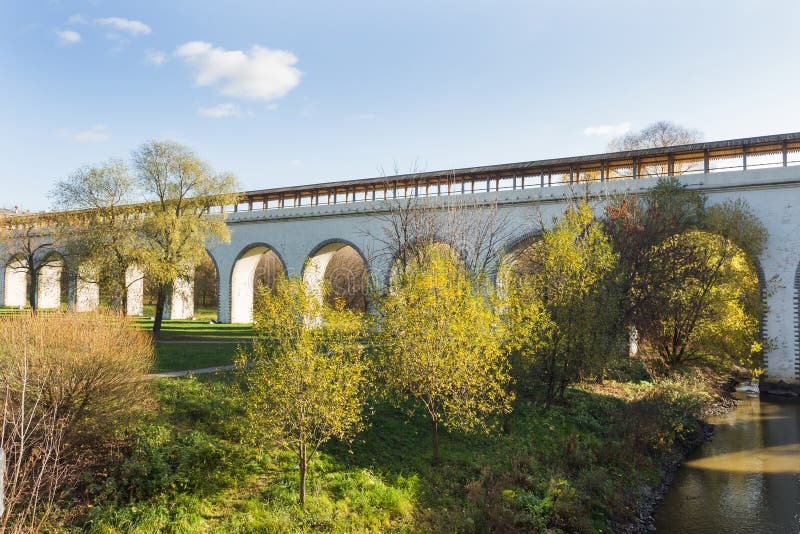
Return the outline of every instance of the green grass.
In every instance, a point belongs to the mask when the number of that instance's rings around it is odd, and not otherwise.
[[[155,371],[159,372],[163,371],[188,370],[223,365],[228,365],[233,363],[239,344],[227,342],[229,343],[158,343],[155,348],[156,360]]]
[[[211,307],[202,307],[196,306],[194,310],[195,319],[199,321],[216,321],[218,317],[217,308]],[[143,305],[143,311],[142,313],[144,317],[155,317],[155,310],[156,306],[152,304]]]
[[[323,448],[311,465],[306,509],[297,506],[297,468],[293,456],[271,445],[267,437],[254,434],[245,417],[235,373],[218,374],[156,381],[161,409],[149,419],[127,433],[121,460],[93,490],[90,506],[62,529],[95,532],[472,532],[515,531],[538,532],[609,532],[614,523],[634,516],[642,487],[657,484],[664,440],[670,444],[687,420],[685,415],[663,410],[664,404],[647,396],[655,388],[646,384],[570,390],[570,403],[544,412],[539,401],[525,398],[518,403],[510,420],[511,433],[478,434],[446,433],[441,438],[442,466],[431,468],[429,424],[423,413],[378,402],[371,406],[368,427],[351,446],[333,443]]]
[[[250,340],[255,335],[251,324],[211,324],[197,320],[164,320],[161,329],[160,340],[185,341],[231,341]],[[148,330],[152,330],[154,321],[147,317],[143,317],[136,320],[141,327]]]

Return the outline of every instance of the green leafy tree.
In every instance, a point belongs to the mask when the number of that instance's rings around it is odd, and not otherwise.
[[[544,231],[541,239],[528,248],[512,270],[506,309],[509,332],[507,346],[524,372],[532,369],[533,379],[543,381],[546,386],[546,406],[557,398],[563,399],[567,387],[580,378],[594,373],[600,375],[610,360],[619,356],[624,345],[624,332],[618,287],[617,259],[599,221],[594,216],[588,204],[582,203],[565,211],[561,219]]]
[[[639,327],[643,340],[653,348],[666,370],[676,367],[700,364],[722,364],[728,367],[732,364],[752,366],[756,363],[755,354],[762,352],[759,337],[760,302],[757,276],[745,253],[732,242],[718,235],[700,231],[689,231],[670,237],[654,248],[653,255],[663,261],[660,268],[668,273],[657,277],[666,282],[657,292],[657,305],[642,312]]]
[[[156,313],[153,330],[157,335],[160,331],[165,304],[174,282],[179,279],[189,279],[196,265],[204,259],[207,245],[213,241],[224,242],[229,240],[229,231],[224,221],[224,212],[216,214],[212,210],[238,202],[237,183],[231,174],[215,174],[208,164],[200,159],[189,148],[174,142],[153,141],[144,144],[133,153],[133,163],[139,188],[147,202],[147,214],[142,223],[143,245],[140,251],[143,269],[157,287]]]
[[[301,278],[278,278],[273,289],[263,288],[259,292],[254,311],[256,335],[251,353],[240,356],[238,364],[246,373],[248,415],[255,429],[271,438],[297,456],[299,468],[299,503],[304,506],[306,491],[306,475],[309,461],[323,443],[333,438],[349,441],[363,428],[363,410],[365,402],[366,368],[361,341],[363,331],[362,314],[346,310],[342,301],[330,306],[307,288]]]
[[[503,336],[501,321],[488,290],[473,283],[473,278],[464,266],[447,247],[432,247],[393,279],[393,287],[378,303],[374,343],[382,375],[391,391],[397,393],[397,399],[408,399],[422,405],[430,418],[432,442],[432,464],[439,463],[439,426],[463,430],[488,429],[492,427],[490,415],[508,413],[513,396],[506,390],[510,379],[508,360],[501,348]]]
[[[140,253],[142,241],[141,230],[141,218],[135,217],[142,208],[133,204],[137,192],[135,181],[124,161],[110,160],[99,165],[83,167],[70,175],[67,179],[57,182],[50,195],[57,210],[74,210],[66,247],[74,264],[89,265],[90,269],[76,269],[75,276],[110,289],[110,301],[117,303],[124,314],[129,285],[140,280],[127,278],[128,271],[141,261]]]

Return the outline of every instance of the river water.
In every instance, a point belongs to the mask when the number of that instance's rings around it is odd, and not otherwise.
[[[655,516],[657,532],[686,534],[695,533],[800,534],[800,400],[752,396],[738,391],[739,405],[727,414],[709,419],[715,426],[713,438],[688,457],[676,476]]]

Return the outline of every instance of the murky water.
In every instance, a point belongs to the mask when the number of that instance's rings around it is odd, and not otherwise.
[[[742,393],[737,393],[741,401],[736,409],[709,421],[716,425],[713,440],[703,445],[679,470],[655,516],[658,533],[728,533],[765,534],[800,533],[800,400],[769,397],[749,397]]]

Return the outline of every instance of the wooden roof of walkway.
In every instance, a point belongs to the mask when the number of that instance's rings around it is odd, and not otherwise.
[[[572,183],[729,171],[800,164],[800,132],[782,134],[590,155],[389,176],[249,191],[242,193],[242,202],[236,206],[221,208],[227,211],[248,211],[346,203],[394,198],[436,196],[541,187]]]

